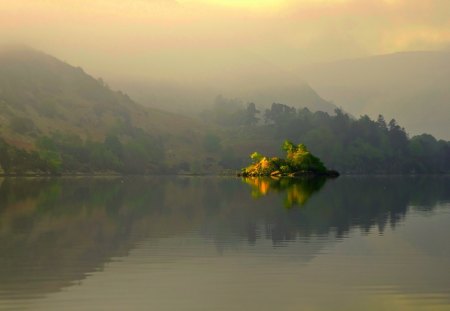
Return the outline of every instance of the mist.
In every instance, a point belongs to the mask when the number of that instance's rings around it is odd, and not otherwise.
[[[5,44],[25,44],[54,55],[76,66],[81,66],[93,74],[107,79],[119,77],[165,81],[174,81],[185,84],[204,85],[233,84],[237,77],[271,76],[275,72],[289,72],[294,75],[302,75],[294,70],[297,65],[311,63],[413,50],[436,50],[448,48],[450,40],[449,2],[444,0],[429,1],[375,0],[302,0],[298,1],[280,0],[255,1],[251,0],[233,1],[207,0],[139,0],[129,1],[109,0],[78,1],[64,0],[4,0],[0,5],[0,41]]]
[[[365,109],[368,103],[354,104],[355,100],[344,101],[329,89],[321,86],[326,83],[304,68],[313,64],[399,52],[421,50],[448,50],[450,39],[450,2],[443,0],[426,1],[416,0],[297,0],[233,1],[211,0],[136,0],[130,1],[109,0],[78,1],[64,0],[4,0],[0,5],[0,45],[24,44],[55,56],[73,65],[81,67],[96,77],[101,77],[114,88],[124,90],[143,104],[181,113],[199,111],[210,104],[217,95],[240,98],[244,101],[258,101],[264,108],[275,102],[315,109],[313,104],[297,90],[309,88],[311,79],[320,90],[317,95],[357,116],[364,113],[373,115],[386,113],[403,121],[415,132],[422,131],[425,127],[410,118],[403,118],[400,112],[377,105],[378,111]],[[443,131],[430,131],[443,137]],[[438,110],[432,113],[442,114],[448,111]]]

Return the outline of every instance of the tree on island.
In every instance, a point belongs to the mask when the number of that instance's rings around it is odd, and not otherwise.
[[[309,175],[332,176],[338,176],[339,174],[335,171],[331,171],[327,169],[320,159],[310,153],[304,144],[295,145],[287,140],[283,143],[282,148],[286,153],[286,158],[283,159],[276,157],[269,158],[255,152],[250,156],[253,163],[249,166],[243,169],[241,175],[245,177],[248,176],[296,176]]]

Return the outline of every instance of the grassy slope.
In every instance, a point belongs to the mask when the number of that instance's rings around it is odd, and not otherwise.
[[[139,128],[164,141],[166,152],[166,159],[169,165],[182,161],[190,162],[201,157],[196,152],[200,147],[205,129],[202,125],[188,118],[174,114],[143,107],[133,101],[125,94],[111,90],[102,80],[95,79],[87,74],[80,68],[73,67],[51,56],[26,48],[15,48],[0,50],[0,137],[14,146],[29,150],[34,150],[36,138],[56,131],[75,134],[85,140],[102,141],[108,133],[128,125]]]

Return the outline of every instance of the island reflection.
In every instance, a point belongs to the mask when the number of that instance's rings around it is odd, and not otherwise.
[[[181,237],[188,233],[196,232],[206,241],[212,241],[220,251],[232,250],[236,245],[246,243],[250,246],[257,244],[258,240],[270,240],[274,246],[287,246],[286,242],[298,240],[304,241],[319,236],[331,236],[329,244],[344,237],[354,228],[367,232],[374,229],[381,233],[386,226],[394,227],[404,219],[411,207],[429,214],[439,203],[450,202],[447,178],[340,178],[336,180],[298,180],[294,182],[281,180],[246,180],[253,188],[253,196],[266,195],[257,201],[251,196],[248,188],[238,178],[158,178],[68,179],[10,179],[0,180],[0,292],[3,297],[38,297],[49,292],[55,292],[86,278],[89,274],[103,269],[104,265],[115,258],[128,256],[139,241]],[[304,258],[312,258],[320,253],[320,249],[305,249]],[[303,204],[302,208],[283,209],[283,197],[290,206]]]
[[[286,208],[290,208],[296,205],[301,206],[305,205],[305,204],[313,194],[319,191],[324,185],[327,179],[324,177],[300,177],[296,178],[282,177],[248,177],[243,179],[243,181],[251,186],[252,190],[251,194],[253,198],[257,199],[267,195],[271,192],[286,193],[284,201],[284,205]]]

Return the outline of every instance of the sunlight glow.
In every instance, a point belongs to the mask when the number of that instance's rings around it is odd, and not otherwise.
[[[211,6],[218,6],[245,9],[259,10],[260,9],[277,9],[290,6],[306,6],[306,7],[322,5],[332,5],[346,3],[352,1],[350,0],[286,0],[179,0],[179,3],[183,4],[202,3]]]

